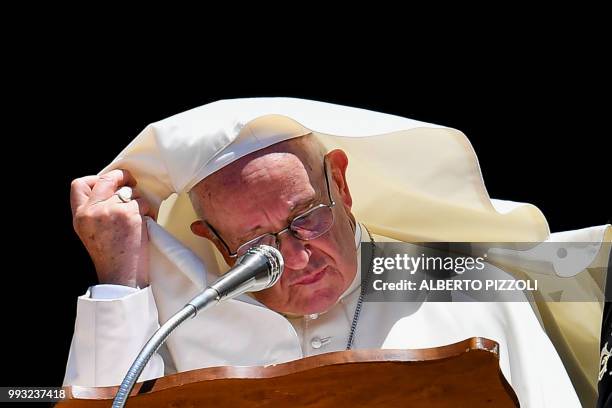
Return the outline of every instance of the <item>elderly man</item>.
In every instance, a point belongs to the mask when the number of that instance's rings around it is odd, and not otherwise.
[[[285,271],[277,285],[203,313],[177,330],[163,350],[148,365],[140,379],[159,377],[166,373],[216,365],[258,365],[274,363],[347,348],[421,348],[448,344],[473,336],[486,336],[500,343],[501,369],[516,391],[522,406],[580,406],[564,367],[528,303],[362,303],[361,274],[370,273],[367,265],[360,265],[360,243],[391,240],[392,234],[373,233],[352,214],[353,200],[347,176],[348,156],[341,148],[328,151],[308,130],[287,139],[246,152],[218,166],[187,189],[198,219],[189,223],[193,237],[203,237],[214,245],[217,251],[199,256],[214,265],[219,256],[230,266],[250,247],[263,244],[279,247],[285,262]],[[71,193],[74,227],[94,262],[100,283],[81,297],[65,383],[79,385],[118,385],[138,350],[169,312],[158,313],[160,307],[175,311],[202,286],[201,277],[211,273],[200,269],[198,257],[170,234],[160,234],[160,227],[153,221],[160,206],[138,192],[140,183],[128,169],[116,168],[99,176],[90,176],[74,180]],[[295,125],[280,118],[253,122],[239,132],[258,139],[269,133],[281,133]],[[117,192],[124,186],[135,187],[131,199]],[[174,268],[186,271],[184,276],[166,273]]]
[[[197,184],[190,193],[194,208],[202,219],[191,223],[192,232],[213,242],[229,265],[253,246],[264,244],[278,247],[283,255],[285,271],[278,283],[271,288],[253,294],[255,298],[272,310],[289,315],[306,315],[329,311],[354,281],[357,286],[356,220],[351,213],[352,200],[345,176],[348,160],[343,150],[335,150],[324,156],[322,147],[315,139],[304,136],[277,144],[249,155],[218,171]],[[133,193],[130,202],[124,202],[115,192],[124,186],[136,186],[136,182],[128,170],[114,170],[101,176],[91,176],[73,180],[71,198],[75,229],[93,260],[100,283],[142,288],[148,286],[147,232],[143,215],[154,216],[146,199]]]

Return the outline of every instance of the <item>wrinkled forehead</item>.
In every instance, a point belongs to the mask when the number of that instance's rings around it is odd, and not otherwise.
[[[312,135],[308,135],[281,142],[243,157],[222,168],[200,181],[192,190],[191,196],[192,200],[197,199],[201,205],[212,206],[230,203],[234,200],[239,200],[249,196],[257,197],[264,192],[271,196],[280,196],[298,193],[304,190],[318,185],[323,173],[324,149]]]

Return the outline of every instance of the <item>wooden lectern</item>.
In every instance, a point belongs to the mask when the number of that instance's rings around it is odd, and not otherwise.
[[[413,350],[357,350],[329,353],[266,367],[213,367],[184,372],[136,384],[127,404],[128,407],[214,407],[372,407],[425,407],[429,408],[456,407],[519,407],[518,399],[499,369],[499,348],[496,342],[482,338],[471,338],[461,342],[441,347]],[[65,386],[67,399],[57,404],[57,408],[110,407],[118,387],[89,387]]]

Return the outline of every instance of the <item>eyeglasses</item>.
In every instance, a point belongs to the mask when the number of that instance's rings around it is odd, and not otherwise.
[[[223,240],[218,232],[208,222],[204,221],[216,237],[224,246],[229,257],[234,258],[238,257],[244,254],[251,248],[260,245],[267,245],[272,246],[280,250],[280,244],[279,235],[289,232],[297,239],[305,241],[316,239],[326,233],[330,230],[334,222],[333,208],[336,204],[332,197],[327,172],[326,160],[324,158],[324,171],[327,191],[330,204],[319,204],[294,217],[290,222],[289,226],[275,233],[266,233],[252,239],[240,245],[235,252],[231,252],[227,243]]]

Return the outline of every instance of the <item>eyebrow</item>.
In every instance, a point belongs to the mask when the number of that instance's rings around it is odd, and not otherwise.
[[[289,210],[289,214],[290,214],[289,218],[293,218],[297,210],[306,209],[311,206],[317,201],[318,201],[318,194],[315,195],[315,196],[300,203],[294,203]]]

